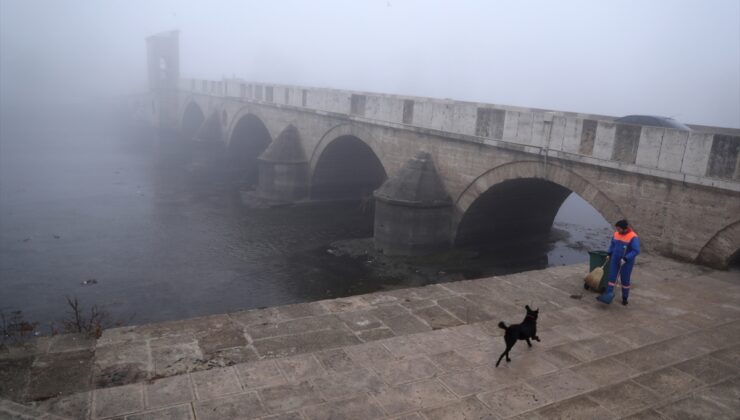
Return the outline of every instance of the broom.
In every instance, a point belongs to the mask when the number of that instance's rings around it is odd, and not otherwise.
[[[602,278],[604,274],[604,268],[609,262],[609,257],[607,257],[604,264],[601,266],[597,267],[585,276],[584,281],[584,287],[587,289],[591,289],[597,292]]]

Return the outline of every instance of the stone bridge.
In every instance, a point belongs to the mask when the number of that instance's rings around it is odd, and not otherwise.
[[[626,216],[641,236],[646,251],[722,268],[737,260],[740,246],[740,130],[699,126],[687,130],[616,123],[613,117],[459,101],[329,89],[276,85],[229,79],[217,81],[179,78],[175,54],[153,61],[171,69],[153,83],[150,97],[139,105],[146,117],[162,129],[179,131],[182,142],[192,142],[240,170],[245,182],[255,184],[258,197],[266,202],[289,203],[305,200],[364,199],[375,193],[375,246],[390,254],[420,254],[474,241],[489,235],[517,235],[523,232],[548,231],[562,202],[572,191],[589,203],[610,223]],[[158,38],[150,38],[150,64],[156,56]]]

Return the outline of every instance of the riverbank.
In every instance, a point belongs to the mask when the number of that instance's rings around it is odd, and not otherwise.
[[[105,330],[98,341],[72,335],[44,337],[0,354],[0,413],[28,413],[31,418],[49,413],[68,418],[195,418],[199,419],[250,418],[313,419],[336,418],[389,418],[422,419],[458,418],[463,414],[475,418],[550,418],[574,414],[582,418],[687,418],[730,418],[740,411],[740,283],[737,273],[715,271],[645,254],[638,261],[630,306],[598,304],[581,286],[586,264],[556,267],[504,276],[456,282],[176,321]],[[493,366],[504,345],[497,322],[517,323],[523,318],[525,303],[540,309],[538,337],[531,350],[521,341],[512,350],[512,363]]]

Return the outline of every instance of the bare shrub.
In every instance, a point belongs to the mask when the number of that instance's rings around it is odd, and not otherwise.
[[[84,310],[76,297],[66,297],[69,308],[66,318],[61,321],[65,333],[84,333],[91,337],[98,338],[102,335],[103,330],[109,326],[109,316],[106,311],[99,309],[97,305],[94,305],[90,308],[89,315],[86,316]]]

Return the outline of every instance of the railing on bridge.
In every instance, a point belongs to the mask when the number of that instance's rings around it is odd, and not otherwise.
[[[657,175],[676,174],[670,178],[736,190],[740,179],[740,130],[716,127],[697,126],[691,131],[668,128],[615,123],[613,117],[576,113],[458,101],[319,88],[310,88],[247,82],[238,79],[212,80],[180,79],[180,90],[234,99],[263,102],[354,116],[382,122],[400,124],[532,147],[549,154],[576,155],[644,168],[648,172],[655,170]]]

